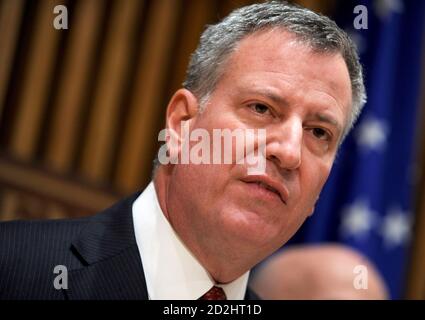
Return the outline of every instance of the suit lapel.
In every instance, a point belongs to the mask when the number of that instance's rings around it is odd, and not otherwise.
[[[136,194],[108,209],[90,218],[80,234],[72,243],[71,250],[81,263],[81,267],[69,271],[68,278],[68,285],[69,289],[64,292],[68,299],[144,299],[148,298],[145,279],[139,251],[135,239],[132,215],[132,204],[139,194]]]

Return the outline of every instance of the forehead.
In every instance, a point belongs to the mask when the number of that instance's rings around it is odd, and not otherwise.
[[[295,35],[280,28],[274,28],[258,31],[245,37],[239,42],[234,51],[229,58],[229,65],[226,65],[226,72],[233,70],[232,66],[237,67],[250,68],[246,70],[254,70],[257,68],[266,68],[278,72],[280,71],[291,72],[291,66],[297,63],[302,62],[303,67],[302,71],[314,78],[322,78],[323,72],[330,73],[334,73],[339,77],[329,79],[332,85],[336,86],[350,82],[348,70],[345,61],[339,52],[320,52],[311,48],[308,44],[298,39]],[[309,64],[309,63],[322,61],[322,63]]]

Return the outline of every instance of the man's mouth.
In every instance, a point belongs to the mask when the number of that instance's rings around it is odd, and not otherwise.
[[[286,204],[286,202],[288,198],[288,192],[285,187],[267,176],[248,176],[241,180],[243,181],[243,182],[251,184],[255,184],[269,192],[271,192],[278,196],[282,202]]]
[[[260,186],[266,189],[275,193],[280,197],[280,193],[277,190],[270,186],[262,182],[253,182],[256,183]]]

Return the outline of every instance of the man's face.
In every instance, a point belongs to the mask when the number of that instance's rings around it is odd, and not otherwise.
[[[196,114],[190,121],[190,129],[205,128],[212,138],[213,129],[266,129],[266,168],[263,177],[247,175],[247,166],[242,164],[176,165],[171,176],[169,211],[178,210],[180,214],[170,214],[170,221],[181,237],[197,251],[205,248],[226,251],[236,259],[238,255],[253,251],[260,259],[281,246],[293,235],[313,209],[320,192],[328,176],[336,154],[337,148],[351,111],[351,89],[349,75],[343,58],[338,54],[328,54],[314,53],[306,46],[295,41],[293,36],[285,32],[275,30],[255,33],[241,41],[237,49],[230,57],[225,66],[225,70],[209,100],[204,112]],[[258,181],[280,190],[280,195],[262,186]]]

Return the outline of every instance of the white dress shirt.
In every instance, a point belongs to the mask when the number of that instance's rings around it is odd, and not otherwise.
[[[185,245],[173,229],[161,210],[153,182],[152,181],[133,204],[132,210],[136,241],[140,253],[146,281],[149,299],[154,300],[168,299],[173,300],[196,300],[204,294],[214,285],[221,287],[229,300],[240,300],[244,298],[247,286],[249,271],[231,283],[217,285],[209,274]]]

